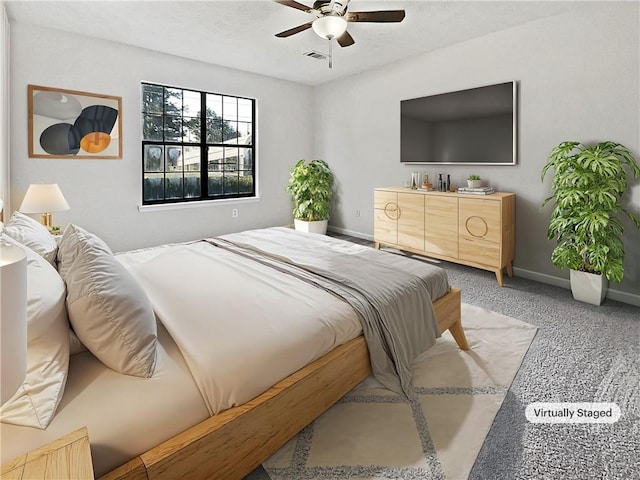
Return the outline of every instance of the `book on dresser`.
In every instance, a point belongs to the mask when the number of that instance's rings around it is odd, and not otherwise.
[[[491,187],[459,187],[457,190],[458,193],[465,194],[488,195],[493,193],[496,191]]]

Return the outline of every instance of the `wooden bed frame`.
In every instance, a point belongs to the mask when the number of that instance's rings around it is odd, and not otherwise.
[[[371,373],[369,357],[364,337],[360,336],[337,348],[283,380],[267,391],[243,405],[231,408],[211,417],[164,442],[103,476],[100,480],[146,480],[187,478],[191,480],[203,479],[240,479],[257,467],[303,428],[314,420]],[[436,317],[441,332],[449,330],[461,349],[469,350],[461,322],[461,298],[459,289],[452,289],[449,293],[434,302]]]

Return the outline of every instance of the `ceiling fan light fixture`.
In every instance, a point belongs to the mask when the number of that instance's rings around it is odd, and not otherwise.
[[[347,22],[343,17],[335,15],[327,15],[318,18],[312,22],[312,28],[317,35],[324,39],[330,39],[339,37],[347,30]]]

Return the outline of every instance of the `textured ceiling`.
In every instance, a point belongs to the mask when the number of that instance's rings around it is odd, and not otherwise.
[[[274,34],[312,20],[312,15],[265,0],[248,1],[10,1],[5,2],[10,21],[43,26],[126,44],[311,85],[317,85],[331,80],[388,64],[400,59],[485,35],[544,17],[585,7],[589,2],[473,1],[383,1],[351,0],[348,11],[361,11],[404,8],[407,18],[400,24],[350,23],[348,30],[357,42],[353,46],[341,48],[334,43],[334,65],[330,70],[327,62],[303,56],[304,52],[312,50],[328,52],[328,42],[309,30],[284,39],[276,38]],[[310,6],[312,0],[299,0]]]

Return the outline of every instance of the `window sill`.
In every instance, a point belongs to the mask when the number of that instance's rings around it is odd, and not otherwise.
[[[175,210],[197,208],[221,206],[227,206],[236,204],[255,203],[260,201],[260,196],[254,197],[238,198],[215,200],[209,200],[190,202],[185,202],[149,205],[142,205],[138,206],[138,211],[142,213]]]

